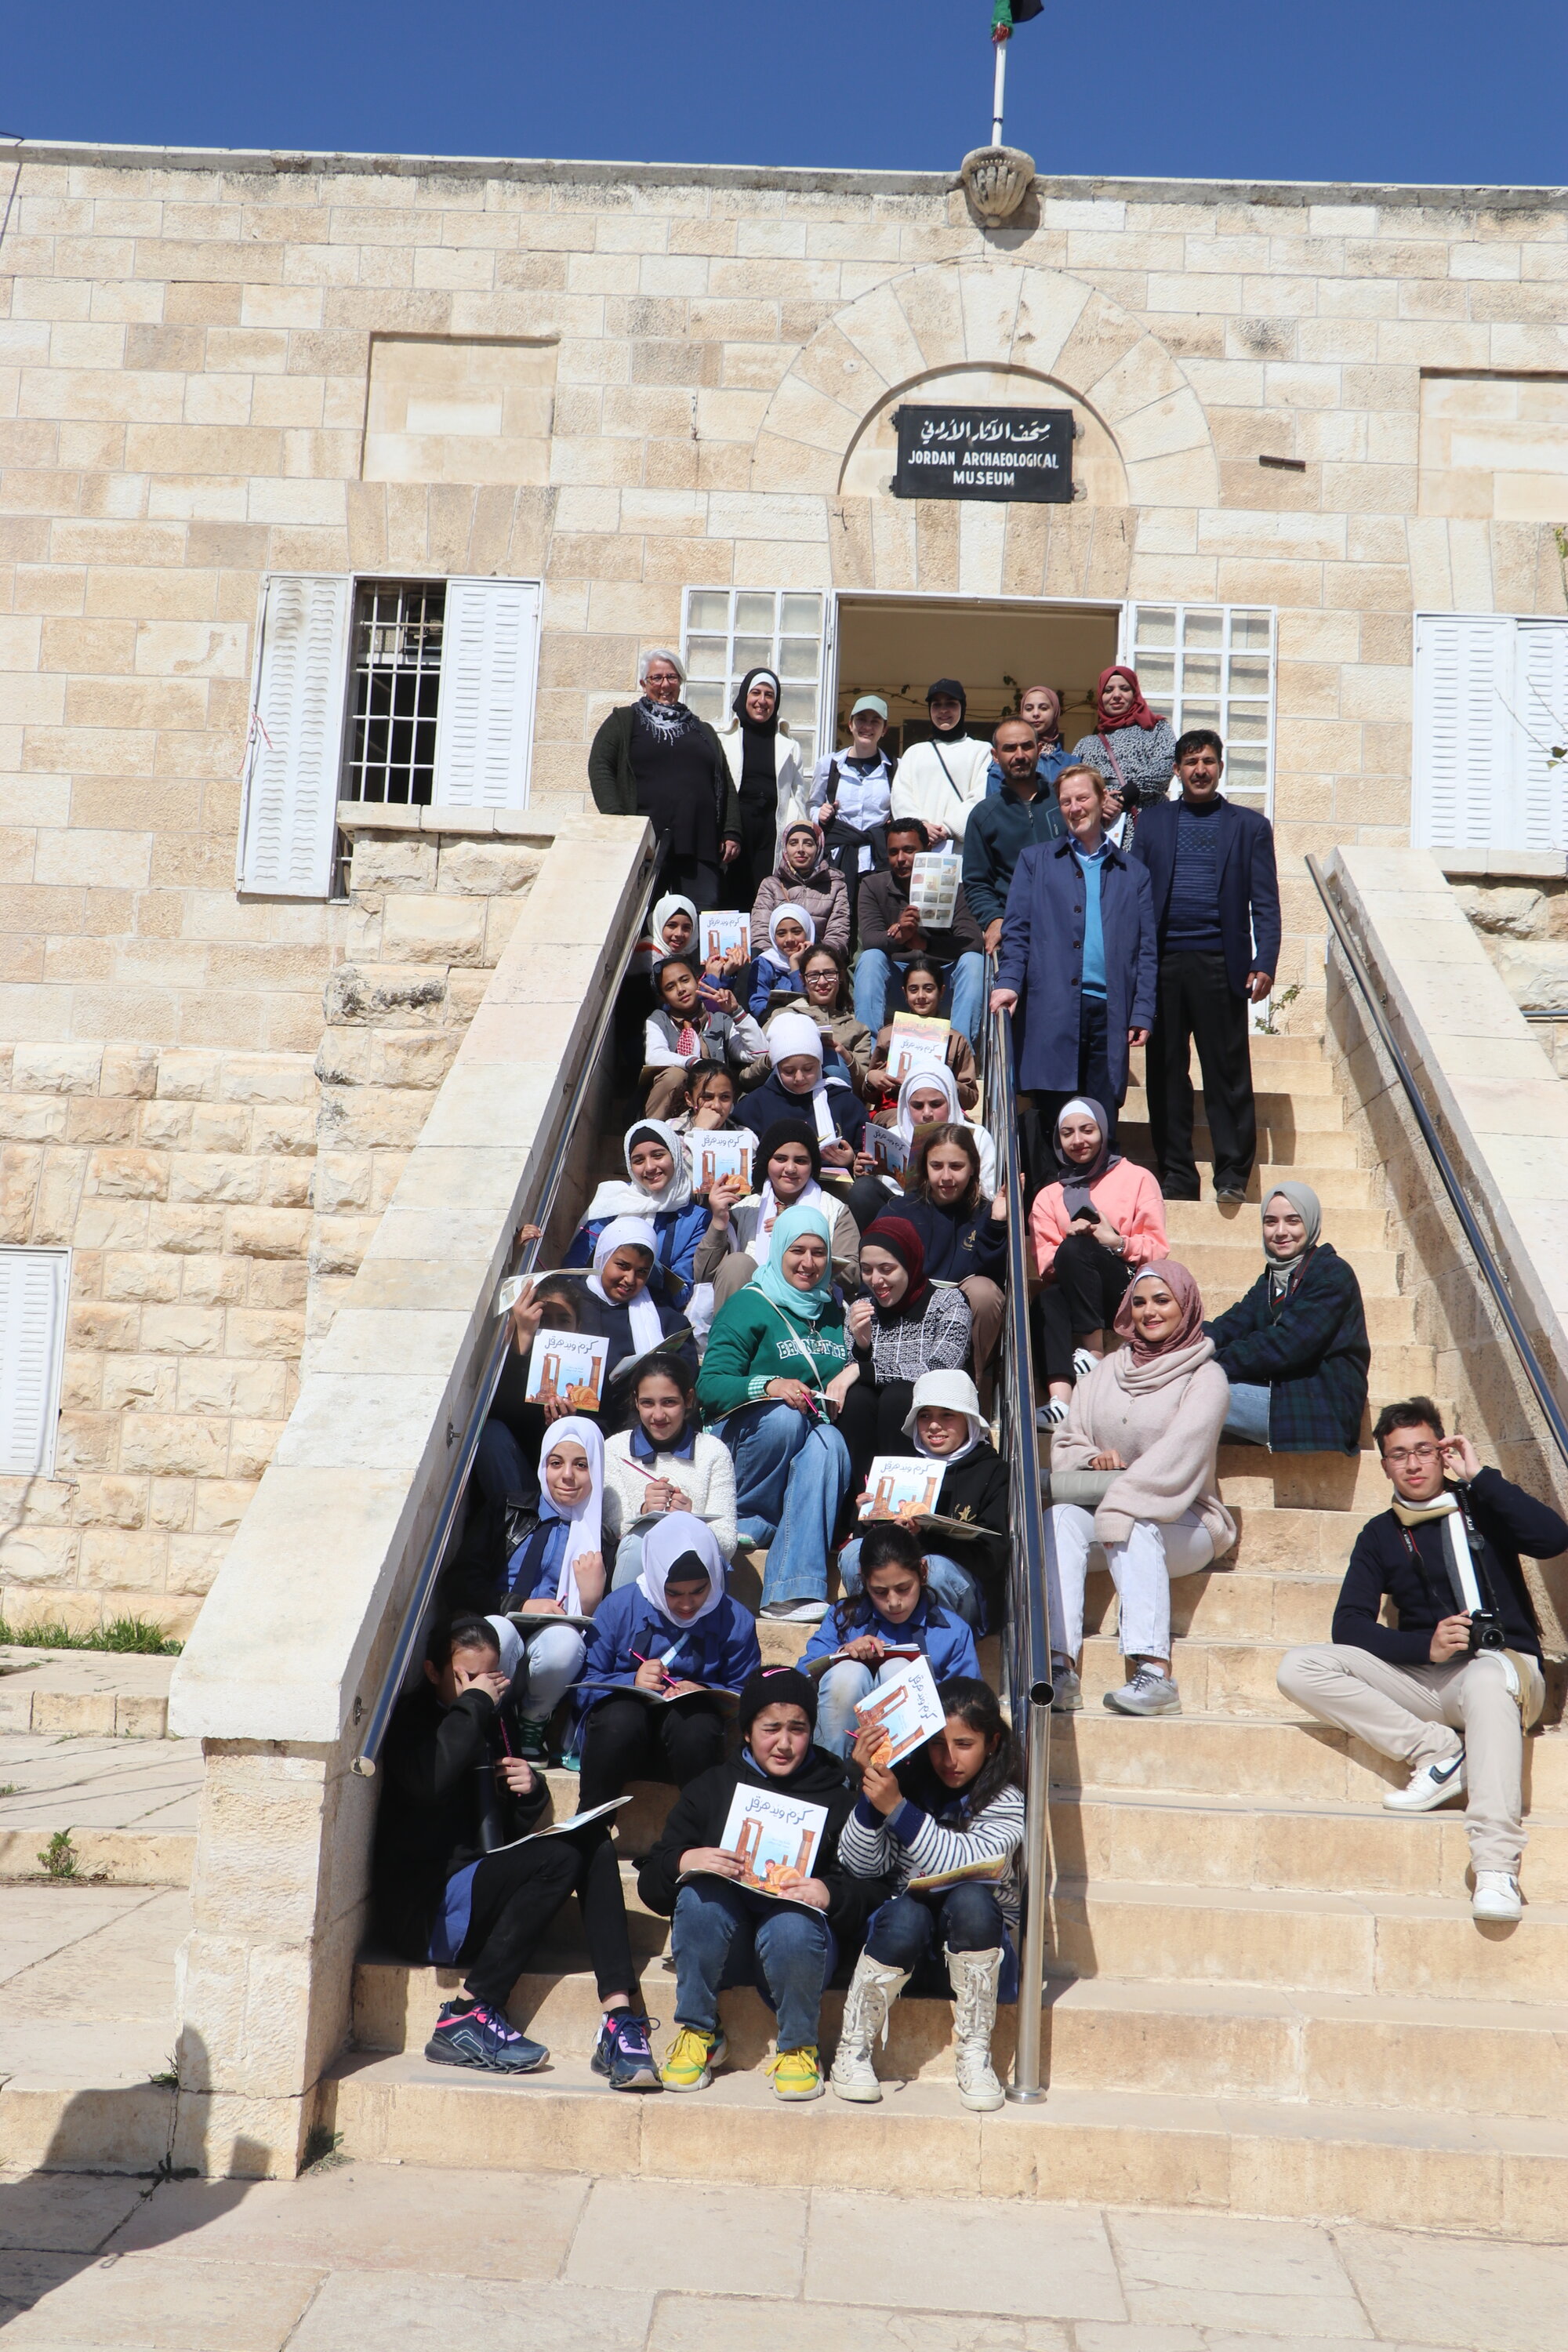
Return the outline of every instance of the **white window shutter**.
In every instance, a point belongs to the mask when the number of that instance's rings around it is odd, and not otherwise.
[[[0,1248],[0,1473],[12,1475],[52,1475],[68,1297],[69,1252],[66,1249]]]
[[[538,583],[509,579],[456,578],[447,583],[432,798],[436,806],[521,809],[528,803],[542,591]]]
[[[1519,722],[1519,808],[1521,833],[1516,845],[1532,852],[1568,849],[1568,762],[1552,763],[1552,748],[1568,745],[1568,621],[1526,619],[1518,624],[1515,708]]]
[[[272,896],[323,899],[330,896],[341,763],[353,583],[347,577],[274,575],[265,583],[241,826],[237,880],[239,890]]]
[[[1514,840],[1514,623],[1510,617],[1417,614],[1415,625],[1414,759],[1414,802],[1416,845],[1439,848],[1519,846]]]

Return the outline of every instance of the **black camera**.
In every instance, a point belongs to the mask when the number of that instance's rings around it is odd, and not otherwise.
[[[1495,1610],[1482,1609],[1471,1612],[1469,1622],[1468,1654],[1473,1656],[1486,1651],[1502,1651],[1507,1645],[1500,1616]]]

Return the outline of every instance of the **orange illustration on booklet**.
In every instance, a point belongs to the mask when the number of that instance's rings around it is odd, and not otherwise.
[[[529,1360],[527,1402],[550,1402],[563,1398],[574,1412],[597,1412],[602,1400],[609,1341],[598,1337],[542,1328],[533,1338]]]
[[[882,1736],[875,1760],[885,1769],[891,1768],[944,1727],[945,1717],[929,1661],[921,1654],[891,1680],[879,1683],[854,1708],[860,1732],[874,1728]]]

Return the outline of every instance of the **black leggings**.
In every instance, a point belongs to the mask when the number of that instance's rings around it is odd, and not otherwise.
[[[1073,1346],[1086,1335],[1109,1328],[1138,1270],[1084,1233],[1069,1233],[1058,1246],[1054,1261],[1055,1280],[1037,1292],[1035,1304],[1038,1347],[1047,1381],[1073,1381]]]
[[[469,1927],[459,1954],[468,1994],[489,2006],[502,2009],[553,1917],[568,1895],[575,1889],[600,2000],[615,1990],[630,1995],[637,1984],[616,1854],[605,1828],[597,1823],[584,1831],[531,1841],[481,1859],[474,1874]]]
[[[588,1716],[582,1752],[579,1789],[581,1808],[587,1811],[623,1793],[631,1780],[671,1781],[681,1790],[701,1772],[724,1759],[725,1723],[715,1703],[697,1696],[658,1706],[630,1695],[611,1696],[598,1703]]]
[[[879,1454],[905,1454],[912,1449],[912,1441],[903,1433],[903,1423],[912,1405],[913,1382],[899,1380],[879,1385],[872,1375],[869,1358],[861,1358],[859,1376],[848,1390],[839,1413],[838,1427],[848,1450],[858,1493],[864,1486],[873,1457]]]

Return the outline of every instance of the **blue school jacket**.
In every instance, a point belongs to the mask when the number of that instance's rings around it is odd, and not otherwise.
[[[926,1656],[937,1684],[956,1675],[981,1676],[973,1632],[963,1621],[947,1612],[928,1593],[909,1620],[895,1627],[872,1608],[868,1619],[841,1633],[837,1610],[831,1610],[815,1632],[801,1659],[803,1669],[816,1660],[833,1656],[847,1642],[869,1633],[892,1646],[918,1646]]]
[[[658,1257],[648,1286],[657,1292],[662,1287],[676,1306],[683,1305],[691,1287],[696,1251],[710,1223],[710,1213],[705,1203],[694,1200],[680,1209],[659,1212],[647,1221],[654,1225]],[[599,1219],[580,1226],[563,1261],[566,1268],[591,1265],[596,1241],[610,1219]]]
[[[636,1582],[609,1592],[594,1616],[582,1677],[583,1684],[612,1682],[629,1686],[637,1673],[641,1657],[667,1655],[679,1644],[669,1669],[675,1675],[737,1692],[762,1664],[756,1623],[750,1612],[726,1593],[717,1608],[691,1625],[683,1627],[653,1607]],[[578,1706],[584,1715],[608,1693],[585,1687],[578,1692]]]

